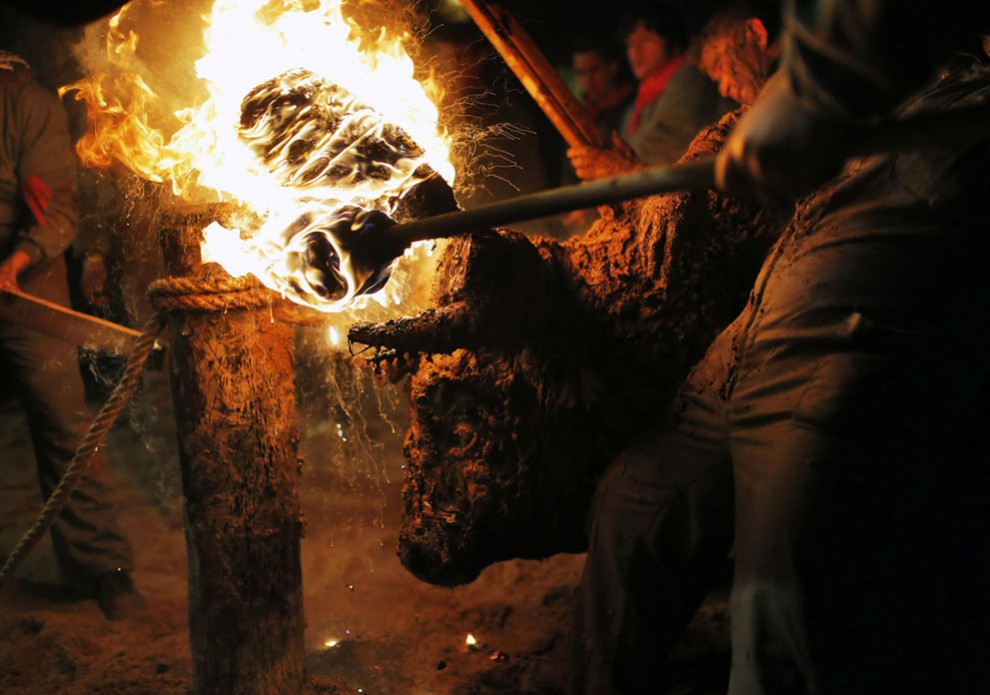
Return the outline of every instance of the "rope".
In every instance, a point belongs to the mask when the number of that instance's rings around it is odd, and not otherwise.
[[[221,276],[217,278],[202,278],[172,277],[156,280],[148,287],[148,295],[154,307],[160,311],[225,311],[238,308],[244,309],[269,308],[274,316],[287,323],[303,325],[316,325],[326,323],[329,319],[327,314],[285,300],[276,292],[265,287],[256,279],[247,277],[235,278]]]
[[[164,324],[163,316],[156,313],[148,322],[137,340],[133,351],[128,359],[123,375],[83,438],[59,483],[46,502],[38,519],[12,550],[0,572],[0,587],[5,587],[19,566],[49,528],[67,503],[74,489],[85,474],[93,456],[137,387],[141,373],[153,347],[157,336]]]
[[[140,376],[158,335],[164,325],[166,313],[172,311],[210,311],[219,312],[235,309],[252,309],[270,307],[273,316],[290,323],[321,323],[326,321],[325,314],[297,306],[285,301],[276,293],[264,287],[254,278],[210,275],[208,271],[199,277],[170,277],[153,281],[148,289],[148,296],[156,311],[141,333],[127,362],[122,377],[90,426],[59,483],[46,502],[37,520],[12,550],[0,571],[0,588],[6,587],[24,560],[55,521],[69,500],[73,491],[84,476],[94,455],[138,386]]]
[[[153,306],[160,311],[225,311],[231,309],[250,309],[271,306],[278,295],[264,287],[257,280],[247,277],[239,278],[223,277],[172,277],[156,280],[148,287],[148,296]]]

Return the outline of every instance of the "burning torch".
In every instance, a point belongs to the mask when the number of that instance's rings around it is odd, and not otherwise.
[[[322,285],[321,294],[340,294],[343,278],[340,269],[344,264],[362,279],[359,294],[377,291],[387,279],[392,262],[415,242],[464,235],[476,230],[497,227],[585,208],[614,203],[662,193],[714,189],[714,157],[671,166],[659,167],[638,172],[516,197],[467,210],[450,212],[399,224],[383,213],[365,211],[355,208],[341,210],[330,229],[336,244],[314,243],[308,246],[309,278]],[[990,123],[990,107],[980,105],[948,113],[919,115],[905,120],[888,122],[863,131],[847,153],[850,158],[900,151],[925,146],[972,142],[987,137]]]

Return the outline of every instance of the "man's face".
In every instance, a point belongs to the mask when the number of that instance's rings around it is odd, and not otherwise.
[[[626,38],[627,55],[631,69],[637,80],[641,80],[654,70],[662,65],[668,59],[667,45],[665,39],[655,32],[646,28],[640,21]]]
[[[617,67],[614,62],[606,61],[598,50],[579,52],[573,54],[573,67],[577,74],[578,82],[581,89],[586,98],[592,103],[598,103],[604,100],[612,91]]]
[[[748,105],[753,103],[766,81],[768,67],[770,63],[765,48],[751,32],[747,32],[745,22],[741,21],[736,25],[728,26],[709,36],[702,46],[699,66],[713,81],[717,82],[722,96],[730,98],[743,105]]]

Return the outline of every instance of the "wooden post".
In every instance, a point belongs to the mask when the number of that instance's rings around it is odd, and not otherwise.
[[[481,0],[461,0],[461,4],[499,53],[513,72],[571,147],[583,145],[602,147],[606,145],[604,138],[588,111],[575,97],[525,30],[509,12],[498,4]]]
[[[298,484],[300,468],[293,376],[293,334],[290,326],[273,320],[270,310],[233,308],[220,312],[174,311],[169,314],[171,378],[179,438],[189,572],[189,612],[195,695],[295,695],[303,691],[304,653],[300,552],[301,524]],[[201,231],[213,215],[189,215],[165,230],[162,241],[167,272],[174,277],[201,275],[200,247]]]

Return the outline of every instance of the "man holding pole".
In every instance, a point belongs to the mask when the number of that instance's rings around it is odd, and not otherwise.
[[[56,96],[37,83],[28,64],[16,55],[0,51],[0,225],[0,290],[20,290],[64,306],[69,303],[64,253],[74,237],[77,218],[74,157],[68,135],[66,116]],[[85,405],[75,346],[20,325],[0,322],[0,358],[26,409],[42,491],[46,498],[54,490],[87,430],[91,417]],[[54,548],[63,578],[95,596],[106,618],[118,618],[141,602],[129,575],[132,562],[130,546],[118,530],[108,498],[110,491],[105,455],[96,454],[89,473],[77,487],[64,511],[51,529]]]
[[[979,692],[988,679],[990,560],[982,546],[990,499],[990,483],[983,431],[990,409],[989,292],[985,269],[990,261],[984,200],[990,157],[986,141],[850,162],[840,174],[800,202],[786,232],[765,263],[744,311],[714,342],[658,425],[617,459],[599,485],[593,512],[589,554],[580,594],[572,693],[653,693],[662,681],[662,658],[731,550],[733,559],[731,695]],[[722,151],[719,172],[727,188],[778,200],[809,189],[837,172],[858,118],[897,106],[896,117],[951,111],[990,98],[990,67],[985,58],[951,64],[929,87],[917,87],[951,48],[966,50],[968,28],[987,23],[986,11],[967,2],[972,14],[938,18],[936,35],[926,35],[926,15],[897,3],[861,2],[802,3],[788,18],[784,68],[772,79]],[[882,62],[909,47],[927,59],[926,66]]]

